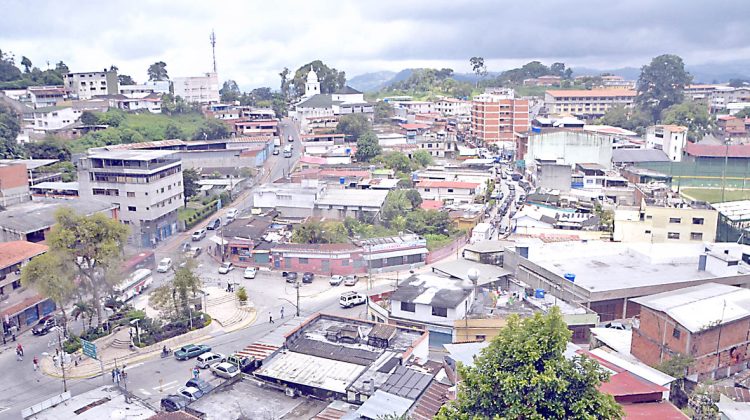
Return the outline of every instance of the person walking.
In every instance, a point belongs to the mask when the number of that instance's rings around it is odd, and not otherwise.
[[[37,371],[39,368],[39,362],[37,356],[34,356],[33,361],[33,367],[34,371]]]
[[[194,379],[198,379],[200,374],[200,370],[196,367],[192,369],[192,372]]]
[[[17,361],[21,361],[23,360],[23,356],[21,350],[20,351],[17,347],[16,351],[17,357]]]
[[[282,318],[283,320],[284,316],[284,306],[282,306],[280,310],[280,318]]]
[[[24,353],[23,346],[22,347],[21,343],[18,343],[17,347],[17,351],[23,358]]]
[[[274,323],[272,315],[270,311],[269,312],[269,323],[273,324]]]

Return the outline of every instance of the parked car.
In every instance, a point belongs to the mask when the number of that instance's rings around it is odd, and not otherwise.
[[[252,373],[260,367],[260,361],[255,359],[239,355],[234,354],[227,357],[226,362],[238,367],[242,373]]]
[[[197,378],[192,378],[185,383],[185,387],[192,387],[200,389],[205,395],[216,387],[203,379]]]
[[[225,356],[220,353],[207,352],[197,357],[196,361],[196,365],[198,368],[205,369],[209,368],[212,364],[219,363],[225,361]]]
[[[279,155],[279,149],[278,147],[274,147],[272,153],[274,155]]]
[[[169,395],[161,399],[161,407],[164,411],[169,412],[173,412],[181,410],[185,408],[191,401],[187,398],[181,395]]]
[[[171,268],[173,263],[171,258],[166,257],[161,260],[160,261],[157,267],[156,271],[160,273],[165,273]]]
[[[288,142],[292,142],[294,141],[294,137],[291,135],[289,135],[288,138]]]
[[[329,281],[329,284],[333,286],[337,286],[341,284],[344,281],[344,277],[340,275],[333,275]]]
[[[343,293],[340,297],[339,303],[343,308],[347,308],[366,303],[366,297],[356,292],[351,291]]]
[[[212,222],[207,225],[207,229],[210,230],[214,230],[218,229],[221,225],[221,220],[219,217]]]
[[[182,347],[174,352],[175,358],[178,360],[187,360],[191,358],[196,357],[203,354],[211,351],[211,347],[206,345],[199,345],[189,344]]]
[[[226,274],[233,270],[234,268],[233,264],[230,262],[224,262],[219,266],[218,270],[219,274]]]
[[[182,252],[189,252],[192,247],[191,243],[189,242],[184,242],[181,248]]]
[[[229,208],[226,213],[225,216],[227,224],[228,223],[236,219],[238,213],[238,209],[234,208]]]
[[[352,286],[356,285],[358,281],[358,277],[355,275],[349,275],[345,277],[344,284],[346,286]]]
[[[32,329],[33,335],[45,335],[51,331],[57,324],[56,320],[54,315],[47,315],[42,317]]]
[[[243,277],[246,279],[253,279],[256,277],[257,273],[257,268],[255,267],[248,267],[244,269]]]
[[[303,274],[302,281],[304,283],[312,283],[314,279],[314,273],[310,272],[306,272]]]
[[[287,283],[295,283],[297,282],[298,274],[295,272],[285,272],[286,274],[285,278]]]
[[[197,400],[205,394],[199,389],[194,387],[182,387],[178,389],[177,394],[187,399],[192,402]]]
[[[230,379],[242,373],[237,366],[227,362],[223,362],[221,363],[215,364],[210,367],[210,370],[217,376]]]
[[[188,255],[189,257],[194,258],[198,258],[199,254],[200,256],[202,252],[202,248],[200,247],[192,247],[189,252]]]
[[[202,228],[200,229],[199,229],[192,234],[192,240],[195,241],[199,241],[204,238],[205,238],[206,234],[206,230]]]

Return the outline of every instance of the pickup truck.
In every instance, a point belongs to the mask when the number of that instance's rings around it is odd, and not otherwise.
[[[206,345],[198,345],[190,344],[182,347],[174,352],[175,358],[178,360],[187,360],[191,358],[196,357],[204,353],[211,351],[211,347]]]

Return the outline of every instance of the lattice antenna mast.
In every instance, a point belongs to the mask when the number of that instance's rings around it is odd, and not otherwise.
[[[216,73],[217,71],[216,60],[215,49],[216,39],[214,31],[213,32],[213,28],[210,36],[210,40],[212,47],[213,67],[213,72]]]

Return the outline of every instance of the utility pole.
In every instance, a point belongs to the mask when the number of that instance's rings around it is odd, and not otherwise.
[[[210,40],[212,48],[213,68],[213,73],[217,73],[215,50],[216,39],[214,30],[212,29],[211,35],[210,36]]]
[[[296,316],[299,317],[300,315],[300,291],[299,293],[300,285],[300,281],[301,280],[297,279],[295,284],[296,288]]]
[[[60,359],[62,374],[63,384],[64,388],[64,392],[67,392],[67,384],[65,371],[64,360],[64,351],[63,349],[60,330],[58,330],[58,344],[60,351]]]

